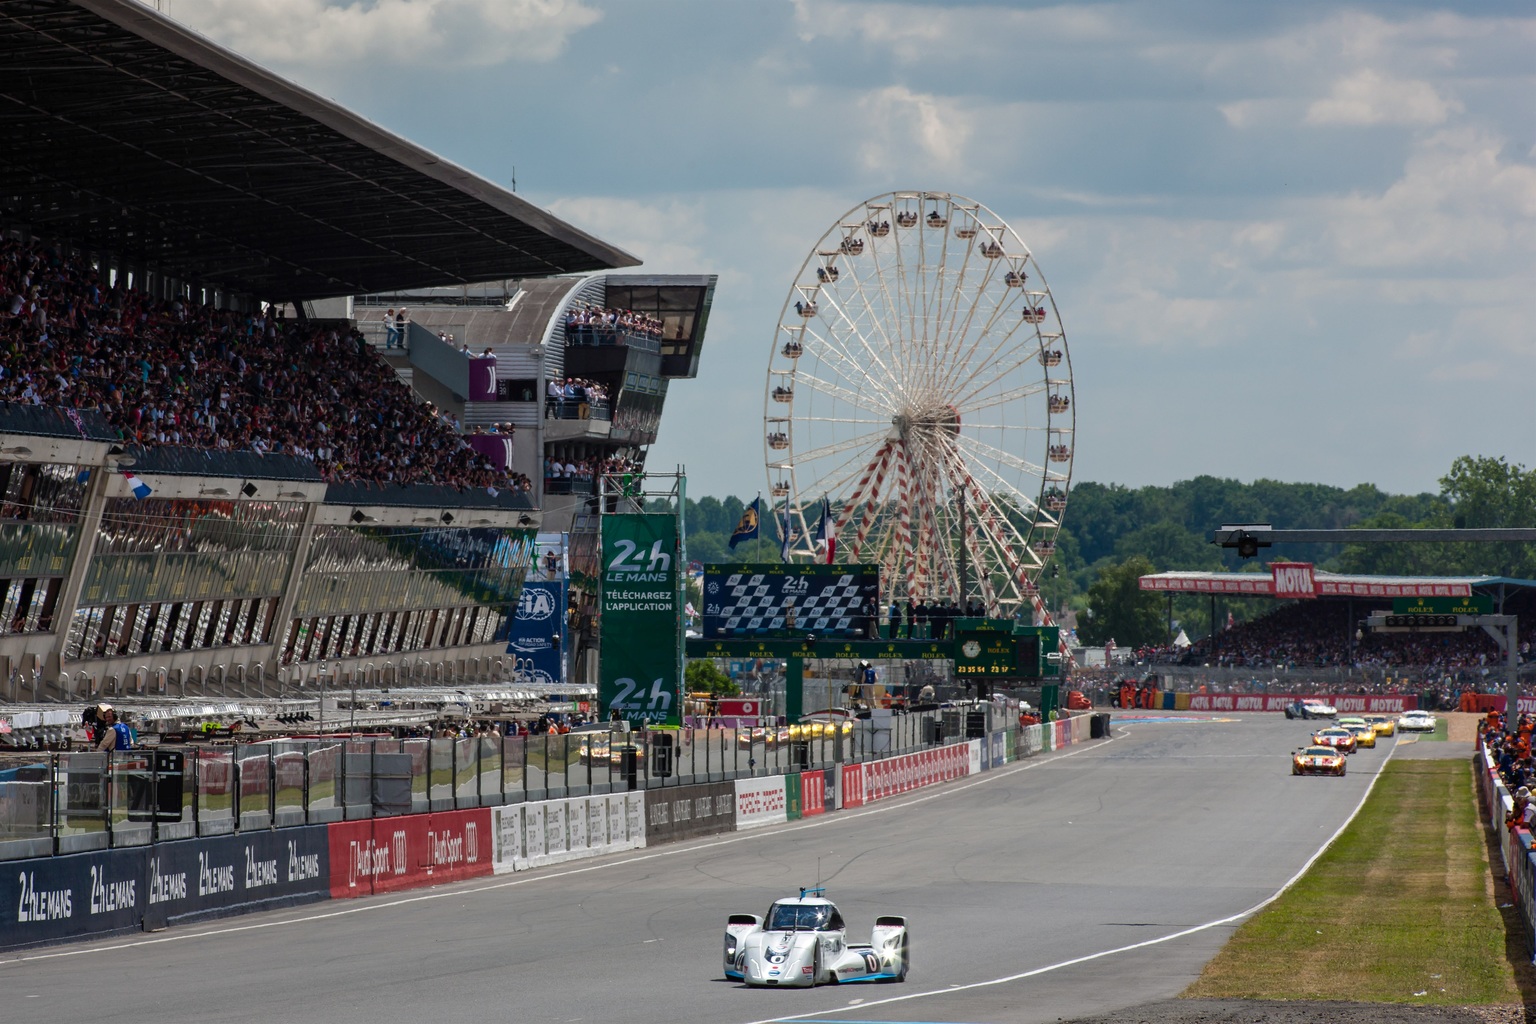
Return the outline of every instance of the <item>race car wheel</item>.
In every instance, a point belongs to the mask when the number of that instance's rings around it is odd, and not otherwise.
[[[910,967],[910,956],[908,944],[904,937],[901,948],[901,958],[899,971],[894,981],[898,983],[905,981]]]
[[[816,987],[821,983],[822,963],[820,947],[820,943],[818,941],[813,952],[812,969],[812,978],[811,987]]]

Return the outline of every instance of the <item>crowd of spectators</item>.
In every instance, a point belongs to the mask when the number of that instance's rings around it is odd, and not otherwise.
[[[954,621],[961,616],[977,618],[985,616],[985,607],[973,600],[967,608],[951,601],[935,602],[909,600],[905,601],[893,601],[889,608],[888,633],[890,637],[945,639],[953,636]]]
[[[609,395],[606,387],[595,381],[572,377],[563,378],[551,377],[547,385],[546,408],[546,418],[568,419],[573,418],[588,419],[593,408],[606,409]]]
[[[550,481],[566,479],[587,482],[593,481],[600,476],[622,477],[643,474],[643,465],[634,458],[616,455],[605,458],[566,456],[552,454],[545,459],[545,480]]]
[[[574,341],[580,342],[583,335],[591,335],[600,332],[621,332],[661,339],[664,325],[659,318],[630,310],[621,310],[591,305],[579,305],[567,310],[565,322],[566,334]]]
[[[532,481],[493,468],[381,361],[356,331],[283,319],[280,311],[244,313],[153,298],[137,290],[105,284],[98,271],[44,245],[3,240],[0,249],[0,401],[101,411],[125,443],[295,455],[312,460],[327,481],[444,485],[458,488],[527,489]]]
[[[1349,606],[1343,601],[1303,601],[1285,605],[1271,613],[1199,639],[1188,648],[1160,647],[1137,650],[1138,660],[1154,663],[1293,669],[1343,667],[1368,668],[1410,667],[1435,676],[1501,665],[1498,644],[1480,628],[1454,632],[1385,633],[1371,631],[1350,618]],[[1521,594],[1510,601],[1520,606],[1521,642],[1527,660],[1536,629],[1531,613],[1536,610],[1536,602]],[[1362,620],[1374,612],[1391,610],[1367,607],[1356,602],[1354,619]]]
[[[1532,787],[1536,787],[1536,767],[1532,755],[1532,732],[1536,725],[1528,715],[1519,715],[1513,724],[1509,724],[1503,712],[1490,711],[1478,727],[1480,741],[1508,790],[1513,796],[1513,807],[1505,823],[1511,827],[1536,828],[1536,807],[1532,798]]]

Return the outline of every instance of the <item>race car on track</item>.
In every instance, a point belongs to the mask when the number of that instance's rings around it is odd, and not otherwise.
[[[1437,727],[1437,719],[1433,714],[1422,710],[1411,710],[1400,715],[1397,720],[1397,727],[1404,731],[1421,731],[1434,732]]]
[[[1395,736],[1396,722],[1392,716],[1381,714],[1364,715],[1364,720],[1373,727],[1378,736]]]
[[[1346,757],[1333,747],[1316,745],[1303,748],[1294,752],[1292,759],[1292,775],[1327,775],[1344,776],[1346,772]]]
[[[724,937],[724,972],[727,979],[739,980],[750,986],[810,987],[827,982],[904,981],[911,965],[905,917],[877,916],[869,944],[847,942],[846,927],[838,908],[824,896],[822,888],[801,889],[800,896],[774,901],[764,919],[750,914],[731,914]]]
[[[1346,729],[1355,734],[1358,747],[1365,747],[1374,748],[1376,744],[1376,733],[1374,727],[1359,719],[1340,720],[1339,727]]]
[[[1312,738],[1312,744],[1316,746],[1326,746],[1334,748],[1345,754],[1354,753],[1357,747],[1357,740],[1354,733],[1341,727],[1331,727],[1318,731]]]
[[[1333,718],[1337,713],[1334,707],[1319,700],[1309,698],[1294,701],[1285,707],[1285,714],[1288,719],[1300,719]]]

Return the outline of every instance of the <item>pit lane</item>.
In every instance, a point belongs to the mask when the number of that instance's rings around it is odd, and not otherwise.
[[[1394,743],[1353,754],[1345,779],[1290,777],[1288,754],[1310,736],[1309,725],[1274,714],[1227,714],[1117,724],[1113,737],[854,812],[417,893],[275,912],[152,935],[15,954],[0,962],[10,1020],[74,1022],[110,1003],[116,1016],[168,1022],[306,1019],[345,1022],[415,1021],[431,1016],[561,1022],[838,1020],[845,1021],[1046,1022],[1176,995],[1225,941],[1241,915],[1283,886],[1348,819]],[[913,971],[907,984],[754,991],[720,980],[720,945],[726,913],[763,911],[773,898],[818,881],[827,886],[860,942],[878,912],[904,914],[912,930]]]

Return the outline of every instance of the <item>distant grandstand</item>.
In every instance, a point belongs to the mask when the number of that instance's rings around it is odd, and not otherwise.
[[[648,280],[606,273],[639,261],[513,195],[236,56],[131,0],[0,1],[0,701],[261,696],[332,686],[498,683],[508,680],[507,622],[531,558],[546,493],[545,455],[589,443],[597,461],[624,457],[639,465],[653,435],[666,379],[694,374],[713,278],[680,279],[695,305],[685,335],[627,345],[594,342],[584,364],[563,331],[571,296],[619,294]],[[387,295],[491,280],[521,281],[520,295],[564,296],[530,332],[447,343],[424,316],[408,328],[411,344],[380,353],[374,323],[315,314],[354,295]],[[549,375],[576,375],[608,383],[608,418],[544,424]]]
[[[1480,629],[1451,632],[1377,633],[1366,626],[1367,617],[1390,612],[1398,599],[1487,598],[1494,613],[1516,615],[1519,625],[1518,674],[1526,691],[1536,682],[1536,581],[1501,577],[1408,577],[1335,574],[1320,570],[1313,574],[1313,591],[1296,600],[1276,596],[1272,573],[1254,572],[1169,571],[1140,577],[1140,590],[1169,596],[1170,634],[1173,595],[1205,595],[1211,600],[1210,622],[1221,622],[1217,603],[1231,597],[1269,597],[1280,601],[1272,612],[1181,642],[1134,652],[1175,688],[1184,682],[1241,684],[1257,680],[1307,693],[1315,686],[1425,693],[1504,692],[1506,680],[1503,656],[1494,639]]]

